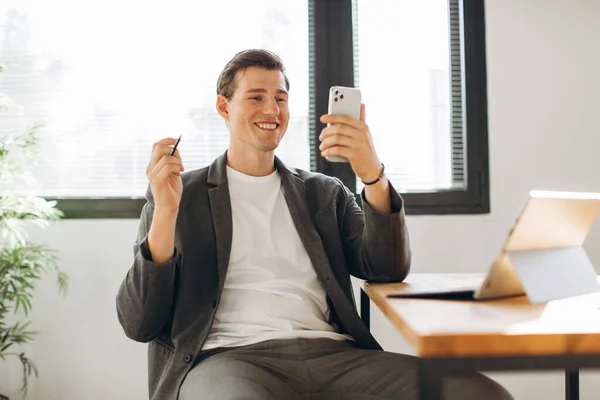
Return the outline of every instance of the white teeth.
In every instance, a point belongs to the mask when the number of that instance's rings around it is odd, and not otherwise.
[[[276,129],[277,125],[275,124],[266,124],[258,123],[260,124],[256,124],[262,129],[272,129],[270,130]]]

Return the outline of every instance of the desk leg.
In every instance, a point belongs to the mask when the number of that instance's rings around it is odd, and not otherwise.
[[[566,396],[566,400],[579,400],[579,369],[565,369],[565,382]]]
[[[420,400],[442,400],[442,379],[443,375],[440,370],[433,361],[421,359],[419,359],[419,378]]]
[[[369,329],[370,331],[370,299],[366,292],[362,289],[360,291],[361,295],[360,296],[360,315],[362,320],[365,324],[368,330]]]

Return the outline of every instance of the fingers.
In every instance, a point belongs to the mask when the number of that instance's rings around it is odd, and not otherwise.
[[[327,127],[322,130],[319,140],[322,141],[331,136],[336,135],[346,136],[358,139],[366,138],[367,135],[365,135],[365,131],[351,127],[347,125],[340,124],[336,124]]]
[[[371,137],[367,126],[362,122],[346,116],[336,115],[326,115],[321,119],[325,121],[333,121],[333,124],[323,129],[319,138],[321,142],[319,148],[323,157],[334,156],[341,156],[351,160],[357,157],[361,157],[369,153],[372,148]],[[361,108],[361,117],[364,121],[365,115],[364,104]],[[341,123],[335,123],[336,120],[349,122],[351,124]]]
[[[153,148],[164,145],[166,146],[169,145],[173,145],[176,143],[177,139],[168,137],[169,138],[165,138],[158,141],[153,144]]]
[[[356,119],[352,117],[346,115],[336,114],[327,114],[323,115],[320,119],[323,123],[332,125],[337,124],[343,124],[354,128],[360,130],[364,131],[368,131],[368,127],[362,119],[364,116],[364,110],[362,105],[361,107],[361,120]]]
[[[151,163],[157,163],[162,157],[166,155],[170,155],[171,151],[172,151],[172,147],[167,145],[158,145],[154,144],[153,149],[151,157]],[[179,149],[176,149],[174,155],[173,153],[173,157],[177,157],[180,158],[179,153]]]
[[[164,155],[154,164],[150,164],[147,169],[147,174],[148,178],[152,181],[165,167],[168,167],[168,170],[179,175],[184,169],[182,162],[182,160],[174,155],[170,156],[166,154],[162,154]]]
[[[361,122],[366,124],[366,107],[364,103],[361,104],[360,115],[360,120]]]
[[[343,146],[339,145],[335,145],[326,149],[320,152],[322,157],[339,156],[343,157],[349,160],[353,159],[356,152],[352,147]]]
[[[153,171],[157,171],[164,167],[168,165],[172,165],[176,166],[177,170],[181,172],[184,168],[183,167],[182,160],[174,156],[172,156],[164,155],[159,161],[152,169]]]
[[[181,157],[179,153],[179,149],[176,149],[172,156],[173,157],[178,159],[181,160]],[[168,153],[166,153],[170,155],[170,153],[172,150],[172,148],[169,148]]]
[[[172,138],[165,138],[163,139],[158,141],[153,144],[152,151],[152,155],[153,155],[157,154],[161,156],[164,154],[170,154],[174,145],[176,144],[177,140],[178,139]]]
[[[183,163],[176,149],[175,155],[171,156],[169,155],[170,151],[164,152],[162,154],[158,152],[153,153],[150,161],[146,170],[146,174],[149,175],[153,173],[156,169],[156,168],[161,166],[167,163],[173,163],[179,166],[180,171],[184,171]]]
[[[157,170],[154,176],[155,182],[164,182],[171,179],[174,176],[180,176],[181,172],[177,165],[173,164],[168,164],[163,166]]]
[[[168,164],[162,165],[158,164],[152,172],[148,177],[150,184],[153,188],[161,187],[172,180],[174,178],[180,176],[181,172],[180,168],[175,164]]]
[[[148,166],[146,171],[147,175],[151,174],[154,169],[163,158],[178,159],[181,165],[181,171],[185,170],[184,169],[181,163],[181,157],[178,149],[177,148],[172,156],[170,154],[172,150],[172,145],[176,144],[176,139],[170,138],[165,138],[153,144],[152,152]]]
[[[357,140],[351,137],[342,135],[333,135],[326,137],[322,142],[319,147],[322,153],[328,149],[335,146],[351,147],[356,147],[357,143]]]

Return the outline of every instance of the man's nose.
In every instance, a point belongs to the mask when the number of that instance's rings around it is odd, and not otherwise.
[[[276,99],[272,99],[270,100],[265,102],[264,113],[268,115],[279,115],[280,110]]]

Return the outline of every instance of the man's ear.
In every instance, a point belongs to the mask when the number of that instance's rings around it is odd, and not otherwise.
[[[216,106],[217,111],[222,118],[227,122],[229,122],[228,103],[229,105],[228,99],[223,95],[219,94],[217,97]]]

